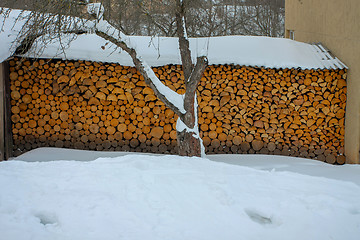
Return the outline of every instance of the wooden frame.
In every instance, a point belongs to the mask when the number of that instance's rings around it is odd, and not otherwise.
[[[12,155],[12,150],[13,146],[12,141],[12,136],[10,116],[10,88],[9,79],[8,66],[7,62],[2,62],[4,63],[0,63],[0,101],[1,99],[0,106],[0,161],[9,159]]]
[[[4,143],[5,135],[5,131],[4,133],[5,127],[4,129],[5,112],[5,108],[4,110],[5,104],[4,105],[5,95],[5,87],[4,89],[5,76],[3,63],[0,63],[0,161],[5,159],[5,151],[4,153],[5,147]]]

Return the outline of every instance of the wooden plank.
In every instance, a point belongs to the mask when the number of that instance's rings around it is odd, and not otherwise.
[[[5,93],[4,88],[5,76],[3,63],[0,63],[0,161],[4,160],[5,158],[4,147],[5,147],[4,143],[5,135],[4,131],[5,129],[4,125],[5,113],[4,109],[5,105]]]
[[[13,157],[13,138],[12,133],[11,112],[11,94],[10,85],[9,70],[9,66],[8,62],[4,62],[2,68],[3,68],[4,84],[5,99],[4,104],[5,104],[4,109],[5,114],[4,123],[4,140],[5,138],[4,144],[4,148],[5,158],[6,160],[12,157]]]
[[[5,62],[0,64],[0,97],[1,101],[0,108],[0,149],[1,153],[0,160],[6,160],[13,156],[12,153],[13,144],[12,139],[11,123],[10,102],[10,82],[9,77],[8,66],[7,62]]]

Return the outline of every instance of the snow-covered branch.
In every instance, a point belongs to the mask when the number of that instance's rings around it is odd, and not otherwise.
[[[135,48],[131,43],[128,36],[123,33],[119,30],[114,27],[109,23],[105,20],[101,19],[89,25],[89,30],[93,31],[97,35],[109,41],[122,49],[130,55],[132,59],[134,64],[143,76],[145,81],[152,89],[157,97],[176,113],[179,117],[183,117],[186,112],[184,108],[183,101],[183,96],[177,93],[169,88],[163,84],[155,74],[151,68],[141,56],[138,56],[137,52]]]
[[[178,0],[178,7],[176,13],[177,30],[179,41],[179,47],[184,74],[186,91],[184,100],[183,96],[178,94],[163,84],[155,74],[149,65],[138,54],[137,50],[131,43],[128,36],[123,33],[118,29],[114,27],[108,22],[102,18],[98,19],[92,23],[89,29],[102,38],[111,42],[122,49],[130,55],[134,64],[143,76],[145,81],[153,90],[156,96],[178,115],[178,121],[179,127],[183,130],[177,129],[177,136],[180,155],[193,156],[197,156],[204,155],[203,147],[199,133],[197,122],[197,113],[198,109],[196,101],[196,92],[197,86],[206,67],[208,62],[205,56],[198,57],[195,68],[192,63],[191,52],[189,46],[189,41],[186,34],[184,1]],[[185,125],[186,127],[182,129]]]

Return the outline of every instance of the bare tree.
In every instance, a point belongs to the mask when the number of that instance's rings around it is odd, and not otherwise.
[[[189,1],[175,0],[174,10],[176,19],[177,33],[181,58],[185,80],[185,84],[186,90],[184,95],[180,95],[163,84],[156,76],[152,69],[138,53],[136,49],[131,43],[128,36],[122,32],[120,28],[111,23],[115,20],[110,17],[108,21],[105,17],[106,11],[101,3],[97,3],[87,4],[87,9],[93,18],[84,18],[84,12],[81,6],[83,2],[67,1],[66,9],[56,10],[55,2],[59,6],[64,6],[62,1],[55,1],[46,8],[48,2],[44,2],[41,9],[37,11],[28,12],[24,12],[18,16],[24,23],[16,42],[16,49],[15,53],[23,53],[29,50],[35,42],[40,39],[44,46],[55,38],[59,40],[61,45],[63,33],[82,34],[91,32],[119,47],[130,55],[136,68],[143,76],[147,85],[150,86],[158,98],[178,116],[177,127],[177,136],[180,155],[193,156],[200,156],[204,153],[198,127],[197,116],[196,88],[207,66],[207,60],[206,56],[199,56],[193,64],[187,34],[185,17],[186,5]]]
[[[282,37],[284,33],[284,12],[285,0],[192,0],[186,2],[186,18],[188,35],[193,37],[221,36],[226,35],[250,35],[261,36]],[[127,35],[166,36],[176,36],[176,18],[175,14],[176,4],[175,0],[101,0],[105,8],[105,15],[107,20],[116,27],[120,29]],[[78,17],[77,8],[69,5],[78,4],[87,0],[68,1],[62,0],[0,0],[0,6],[40,11],[45,8],[47,12],[57,12],[62,11],[63,14],[71,14]]]
[[[208,36],[241,35],[269,36],[272,37],[282,37],[284,30],[284,0],[228,0],[222,1],[206,0],[200,1],[198,0],[199,4],[191,8],[188,17],[190,19],[189,23],[198,23],[193,25],[189,24],[189,31],[191,36]]]

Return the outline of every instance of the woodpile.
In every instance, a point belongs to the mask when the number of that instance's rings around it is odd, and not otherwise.
[[[342,70],[320,70],[272,69],[226,66],[210,66],[205,74],[206,81],[202,81],[199,87],[199,98],[200,114],[199,121],[202,136],[208,151],[218,153],[226,152],[237,153],[255,153],[297,156],[317,159],[331,163],[344,164],[344,126],[346,99],[346,72]]]
[[[155,152],[177,154],[175,125],[177,117],[156,97],[135,68],[109,64],[81,61],[23,60],[15,59],[10,61],[12,129],[16,154],[42,146],[51,146],[93,150]],[[322,160],[331,163],[344,164],[344,126],[346,98],[346,70],[308,70],[255,68],[226,65],[212,66],[208,67],[198,87],[199,117],[200,133],[208,153],[256,153],[298,156]],[[158,77],[168,86],[179,93],[184,93],[183,77],[180,65],[170,65],[161,67],[153,68]]]

